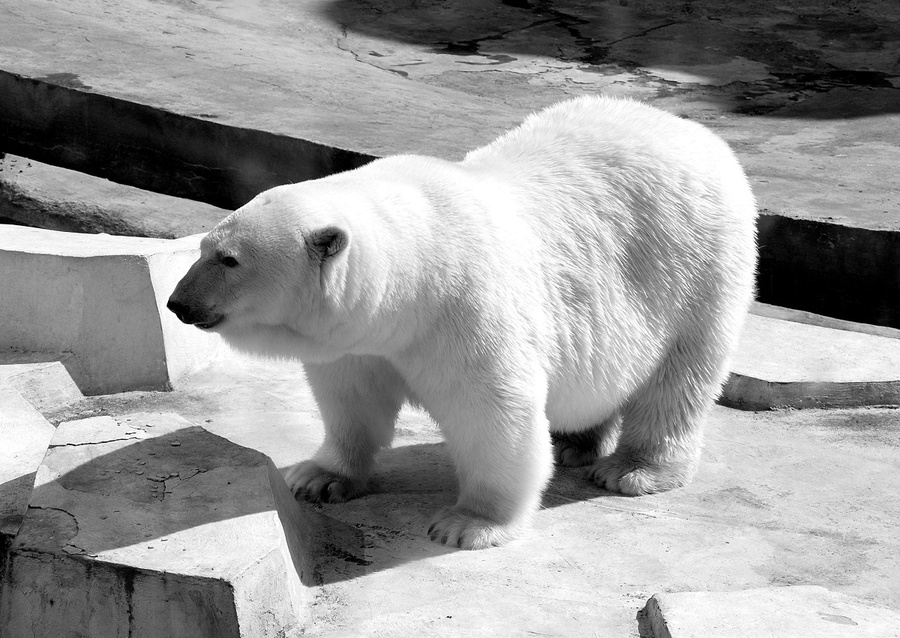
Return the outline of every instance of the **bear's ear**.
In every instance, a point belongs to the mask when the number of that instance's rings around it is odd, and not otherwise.
[[[333,226],[327,226],[316,230],[309,233],[306,238],[306,243],[307,249],[311,257],[317,261],[322,262],[326,259],[337,254],[347,246],[349,239],[347,232],[339,227]]]

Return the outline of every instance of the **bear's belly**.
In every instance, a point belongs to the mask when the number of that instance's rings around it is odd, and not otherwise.
[[[621,389],[610,387],[595,387],[578,380],[573,381],[551,388],[548,394],[545,411],[552,432],[571,432],[580,431],[596,426],[613,414],[620,406],[624,399]]]

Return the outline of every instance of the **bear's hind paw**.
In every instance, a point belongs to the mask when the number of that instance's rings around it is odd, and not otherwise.
[[[323,468],[315,461],[304,461],[284,470],[284,477],[289,487],[296,497],[301,497],[309,502],[323,503],[327,502],[334,503],[344,502],[360,495],[364,492],[365,484],[361,481],[355,481],[347,477]]]
[[[637,496],[661,492],[684,486],[691,480],[694,472],[691,464],[677,461],[662,462],[637,459],[618,453],[598,460],[588,471],[588,478],[600,487],[615,492],[630,496]]]
[[[449,546],[467,550],[485,549],[491,547],[503,545],[515,537],[509,526],[504,526],[476,516],[456,507],[450,507],[439,511],[433,518],[427,533],[431,540]]]
[[[557,465],[564,467],[580,467],[592,464],[597,460],[598,456],[596,441],[593,436],[579,434],[573,435],[553,433],[552,437],[554,460]]]

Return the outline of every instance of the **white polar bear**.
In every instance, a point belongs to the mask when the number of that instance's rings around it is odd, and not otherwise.
[[[703,418],[719,392],[753,292],[756,261],[754,199],[741,168],[726,144],[706,128],[633,101],[584,96],[548,108],[458,163],[417,156],[388,157],[352,171],[266,191],[219,224],[202,242],[201,256],[174,291],[169,306],[185,322],[216,332],[240,350],[302,360],[325,424],[326,439],[314,458],[287,470],[286,479],[296,494],[315,501],[343,501],[363,493],[378,449],[391,443],[396,415],[406,400],[424,407],[441,427],[460,482],[458,502],[434,515],[430,538],[468,549],[498,545],[513,537],[536,509],[553,470],[553,439],[559,464],[590,465],[589,476],[602,488],[633,495],[672,489],[689,481],[698,463]]]

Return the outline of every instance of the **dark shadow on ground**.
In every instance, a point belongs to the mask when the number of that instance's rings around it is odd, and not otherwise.
[[[338,523],[333,528],[341,534],[332,539],[333,551],[328,562],[323,565],[323,577],[326,582],[334,582],[394,567],[412,561],[460,550],[444,546],[429,540],[426,533],[432,516],[440,509],[455,504],[458,492],[454,468],[443,443],[406,445],[381,451],[368,495],[346,503],[317,506],[319,511]],[[613,495],[587,480],[585,468],[566,468],[556,467],[553,479],[545,492],[541,507],[546,509]]]
[[[377,65],[391,42],[407,43],[428,53],[454,56],[460,71],[480,69],[498,71],[521,55],[540,56],[576,65],[582,71],[614,76],[627,71],[656,88],[657,97],[678,96],[717,103],[725,111],[741,114],[822,119],[855,117],[900,112],[900,67],[900,7],[875,2],[819,3],[796,9],[781,1],[742,2],[644,1],[594,2],[587,0],[505,0],[488,4],[477,0],[337,0],[325,5],[324,15],[351,33],[366,37],[353,53]],[[820,100],[806,108],[783,109],[836,89],[851,90],[857,99],[840,99],[834,105]],[[713,74],[711,82],[674,81],[659,77],[660,68],[700,78]],[[405,76],[403,64],[386,69]],[[729,78],[729,68],[741,71]],[[757,71],[747,76],[748,65]]]

